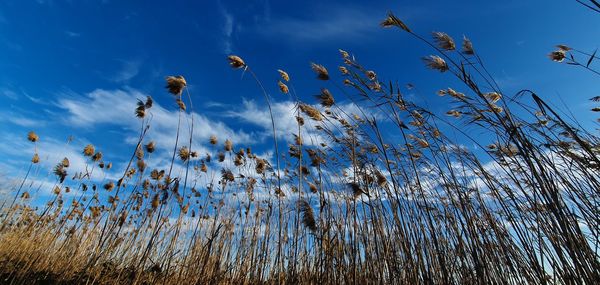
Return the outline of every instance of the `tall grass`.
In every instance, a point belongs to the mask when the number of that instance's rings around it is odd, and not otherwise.
[[[440,114],[416,104],[402,94],[403,87],[386,81],[342,50],[338,77],[321,65],[311,64],[324,86],[317,98],[321,106],[299,101],[288,74],[280,70],[279,88],[296,102],[297,131],[283,156],[277,141],[275,121],[271,114],[276,164],[255,155],[250,148],[235,149],[232,141],[211,136],[212,153],[202,157],[192,149],[193,141],[179,141],[183,131],[192,138],[193,128],[182,129],[181,120],[194,120],[184,101],[185,93],[190,107],[192,101],[184,77],[167,77],[167,88],[179,106],[177,135],[170,164],[153,170],[146,162],[157,146],[146,138],[151,126],[152,98],[139,102],[134,112],[140,120],[139,139],[119,180],[92,181],[90,172],[70,176],[68,158],[56,164],[52,199],[39,208],[31,206],[39,189],[28,188],[29,170],[0,216],[0,282],[15,284],[53,283],[150,284],[344,283],[361,284],[593,284],[600,279],[599,243],[600,203],[600,140],[597,135],[564,118],[533,91],[524,90],[511,97],[503,93],[467,37],[459,45],[447,33],[435,32],[431,41],[418,34],[391,13],[381,25],[410,34],[430,47],[433,55],[422,58],[427,67],[457,79],[462,84],[437,92],[451,108]],[[102,160],[103,155],[90,144],[83,149],[90,170],[110,167]],[[230,65],[241,72],[252,72],[240,57],[229,56]],[[251,73],[271,108],[271,99],[259,78]],[[64,193],[77,189],[77,198],[66,202]],[[564,60],[573,49],[562,47],[558,56]],[[39,155],[34,154],[29,169],[39,167]],[[28,139],[35,144],[40,138],[30,132]],[[185,172],[172,171],[175,164],[183,166]],[[478,150],[460,145],[467,143],[478,146]],[[352,102],[352,108],[336,102]],[[591,71],[590,63],[581,65]]]

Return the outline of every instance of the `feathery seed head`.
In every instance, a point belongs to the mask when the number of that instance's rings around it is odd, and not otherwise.
[[[466,97],[465,94],[456,91],[451,88],[448,88],[447,90],[447,94],[448,94],[454,98],[459,99],[464,99]]]
[[[389,13],[388,11],[388,15],[380,24],[382,27],[387,28],[395,26],[398,27],[407,32],[411,32],[411,30],[399,19],[390,11]]]
[[[462,114],[458,111],[456,110],[451,110],[445,113],[447,114],[447,115],[455,117],[455,118],[459,118],[461,115]]]
[[[27,136],[27,139],[32,142],[37,142],[39,140],[39,136],[35,133],[36,132],[30,131]]]
[[[317,78],[321,80],[329,80],[329,75],[327,69],[323,66],[315,63],[311,63],[311,67],[316,74],[317,72]]]
[[[282,188],[277,187],[274,191],[275,195],[277,195],[279,197],[284,197],[286,196],[284,192],[280,189]]]
[[[179,98],[177,98],[176,101],[177,104],[180,109],[180,110],[185,111],[186,111],[186,106],[184,102]]]
[[[433,34],[434,40],[440,49],[446,50],[448,51],[455,50],[456,46],[454,41],[448,34],[441,32],[435,32],[431,34]]]
[[[315,108],[309,105],[302,103],[300,103],[298,107],[300,108],[300,110],[312,119],[316,121],[321,121],[323,118],[320,112]]]
[[[120,216],[119,217],[118,222],[118,226],[121,227],[123,226],[126,220],[127,216],[127,211],[122,211]]]
[[[155,169],[151,171],[150,177],[155,180],[157,180],[157,181],[162,179],[164,175],[164,170],[159,171],[156,169]]]
[[[84,156],[90,156],[94,155],[95,151],[95,149],[93,145],[89,144],[85,146],[83,152]]]
[[[552,61],[558,62],[562,62],[566,57],[566,52],[563,50],[559,50],[551,52],[548,56]]]
[[[102,154],[101,152],[96,152],[92,157],[91,156],[92,160],[96,162],[101,160],[103,155]]]
[[[491,109],[493,112],[497,113],[501,113],[503,112],[503,108],[499,106],[495,105],[492,104]]]
[[[277,70],[280,75],[280,76],[282,79],[282,80],[286,81],[286,82],[290,80],[289,74],[286,72],[280,69]]]
[[[349,53],[341,49],[339,49],[340,55],[341,53],[342,58],[349,58]]]
[[[294,134],[294,140],[296,145],[302,145],[303,143],[302,137],[298,135]]]
[[[148,165],[144,162],[145,161],[140,159],[138,160],[137,161],[136,165],[140,173],[145,171],[145,170],[147,166]]]
[[[224,147],[225,151],[232,151],[233,148],[232,143],[229,139],[226,139],[225,144],[224,142]]]
[[[376,169],[375,171],[375,175],[377,180],[377,184],[381,187],[385,187],[387,183],[387,178],[380,171]]]
[[[374,91],[376,92],[380,92],[381,90],[381,84],[380,86],[379,82],[373,82],[368,85],[369,89]]]
[[[301,166],[300,169],[302,174],[306,176],[310,174],[310,172],[308,168],[309,167],[303,166]]]
[[[376,73],[374,71],[370,70],[369,71],[365,71],[367,72],[365,73],[367,77],[368,78],[373,81],[374,80],[376,79]]]
[[[339,71],[343,74],[341,75],[345,75],[349,74],[349,72],[347,68],[343,66],[339,66]]]
[[[67,175],[67,170],[66,172],[65,168],[62,163],[59,163],[54,167],[53,172],[59,179],[60,183],[63,183]]]
[[[235,177],[231,170],[227,169],[223,169],[221,170],[222,178],[225,182],[233,182],[235,179]]]
[[[61,162],[63,166],[68,168],[70,165],[69,159],[66,156]]]
[[[288,86],[281,81],[278,81],[278,85],[281,92],[285,94],[286,94],[290,91],[289,90]]]
[[[38,154],[36,153],[34,153],[33,158],[32,156],[31,162],[35,164],[39,163],[40,159]]]
[[[518,154],[519,150],[515,145],[511,144],[510,144],[506,146],[499,146],[499,148],[498,148],[501,153],[509,157],[512,157]]]
[[[137,104],[137,108],[136,106],[135,113],[136,117],[140,118],[144,118],[145,116],[146,104],[142,101],[138,99]]]
[[[234,55],[229,55],[231,56],[228,56],[229,63],[231,67],[236,69],[246,67],[246,65],[244,61],[238,56]]]
[[[211,135],[210,138],[210,144],[215,145],[218,143],[218,140],[216,136],[215,135]]]
[[[244,161],[243,156],[237,155],[236,155],[234,159],[234,165],[236,166],[240,166],[244,164]]]
[[[502,96],[499,93],[495,92],[491,92],[484,94],[484,97],[488,99],[490,102],[494,103],[500,100]]]
[[[184,146],[179,149],[178,154],[179,158],[184,162],[189,160],[190,158],[190,152],[188,148],[189,147]]]
[[[267,165],[266,161],[263,159],[257,158],[256,160],[256,164],[255,169],[258,174],[263,174],[266,169]]]
[[[472,43],[465,35],[463,38],[462,52],[465,54],[470,55],[471,55],[475,54]]]
[[[325,88],[323,88],[322,87],[321,92],[318,96],[317,94],[316,97],[320,102],[321,105],[325,107],[329,107],[333,106],[335,102],[333,97],[329,90]]]
[[[317,226],[316,222],[312,208],[308,202],[304,199],[299,199],[297,202],[297,206],[298,210],[302,216],[302,221],[306,228],[307,227],[310,231],[314,232],[317,230]]]
[[[159,194],[155,194],[153,197],[151,204],[152,208],[153,209],[157,209],[160,203],[160,198]]]
[[[105,184],[104,184],[103,188],[108,191],[109,191],[109,192],[113,190],[115,186],[114,182],[111,181],[109,182]]]
[[[187,83],[183,76],[179,75],[177,76],[167,76],[166,79],[167,84],[166,87],[169,91],[172,94],[177,96],[181,94],[183,90],[187,85]]]
[[[150,109],[153,105],[153,100],[151,96],[147,96],[147,98],[144,106],[145,106],[146,109]]]
[[[300,158],[302,153],[301,154],[301,150],[295,145],[291,145],[289,146],[289,150],[288,152],[291,157]]]
[[[414,118],[418,120],[422,120],[423,119],[423,115],[418,111],[417,110],[413,110],[411,113]]]
[[[417,138],[416,140],[419,145],[423,148],[425,148],[429,147],[429,143],[425,140],[420,138]]]
[[[449,70],[449,68],[445,60],[440,57],[436,55],[431,55],[427,57],[422,58],[428,68],[433,69],[440,71],[440,72],[444,72]]]
[[[156,147],[155,143],[156,142],[152,141],[144,146],[146,147],[145,148],[148,153],[153,153],[155,151]]]
[[[366,192],[362,189],[358,183],[354,182],[349,182],[347,185],[350,189],[354,198],[358,198],[359,197],[364,193],[366,194]]]
[[[309,188],[312,193],[317,193],[318,191],[318,189],[316,185],[312,183],[308,182],[308,184]]]

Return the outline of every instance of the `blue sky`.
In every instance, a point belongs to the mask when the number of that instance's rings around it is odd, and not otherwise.
[[[411,95],[416,101],[440,112],[448,110],[447,101],[438,99],[434,92],[447,87],[466,90],[447,74],[440,74],[425,68],[420,58],[433,52],[409,35],[396,30],[385,30],[377,26],[388,10],[392,11],[418,33],[426,35],[434,31],[445,31],[458,40],[465,34],[469,37],[506,94],[510,95],[522,89],[533,89],[543,98],[563,109],[567,106],[587,126],[593,126],[589,98],[600,95],[600,78],[581,69],[552,62],[546,57],[556,44],[565,44],[591,53],[600,45],[600,17],[573,1],[211,1],[133,1],[97,0],[48,1],[5,0],[0,3],[0,133],[0,174],[9,175],[23,172],[33,151],[25,136],[31,129],[40,134],[45,153],[42,157],[50,167],[65,155],[81,167],[85,162],[79,152],[85,144],[92,143],[106,154],[106,160],[120,164],[119,157],[129,153],[139,127],[131,106],[136,99],[151,95],[157,103],[151,137],[166,148],[171,148],[173,125],[176,121],[177,106],[164,88],[164,76],[183,74],[188,82],[197,116],[195,137],[201,150],[208,147],[208,137],[213,133],[242,145],[251,145],[261,151],[268,152],[270,130],[262,96],[253,81],[228,67],[226,55],[239,54],[252,67],[275,98],[277,117],[288,115],[293,103],[277,90],[278,69],[289,71],[300,99],[310,102],[325,83],[316,81],[308,63],[313,61],[324,65],[334,74],[340,62],[338,49],[348,50],[363,64],[376,71],[381,79],[414,84],[419,92]],[[285,136],[290,123],[282,119],[277,126]],[[168,157],[158,155],[154,160],[158,165]],[[72,135],[74,140],[67,145],[65,140]]]

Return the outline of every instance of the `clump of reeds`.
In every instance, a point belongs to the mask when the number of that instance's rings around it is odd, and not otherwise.
[[[380,24],[421,40],[437,54],[423,58],[427,67],[453,77],[462,85],[450,88],[440,82],[437,100],[448,100],[447,110],[432,110],[419,105],[402,94],[403,86],[387,82],[386,76],[360,64],[349,52],[341,50],[340,79],[319,64],[310,64],[322,87],[314,92],[319,108],[299,100],[288,72],[279,69],[276,88],[296,100],[296,123],[287,152],[279,153],[277,128],[271,111],[274,161],[259,156],[248,147],[235,147],[228,138],[221,144],[214,134],[203,143],[212,145],[205,155],[192,148],[193,127],[189,129],[189,141],[182,145],[179,139],[181,118],[193,117],[192,99],[184,103],[182,95],[188,84],[182,76],[166,76],[166,93],[174,95],[179,118],[175,146],[158,145],[147,138],[153,102],[149,96],[135,105],[132,114],[140,118],[140,137],[121,173],[92,179],[97,166],[107,173],[113,164],[102,161],[106,157],[91,144],[84,146],[85,172],[75,174],[73,157],[55,161],[50,176],[54,183],[43,190],[28,175],[40,175],[43,165],[37,151],[38,135],[31,131],[26,138],[35,146],[29,170],[15,191],[14,201],[0,211],[0,279],[11,284],[48,284],[234,284],[277,283],[300,284],[368,284],[374,282],[396,284],[594,284],[600,277],[598,220],[600,179],[600,137],[580,125],[568,122],[539,95],[525,89],[514,96],[501,91],[468,38],[463,37],[462,48],[447,33],[437,32],[427,41],[390,12]],[[231,67],[251,74],[262,91],[270,111],[273,99],[246,62],[234,54],[227,58]],[[582,53],[561,44],[550,59],[591,68],[576,57]],[[164,151],[163,147],[172,147],[172,159],[167,165],[157,164],[149,158]],[[352,111],[344,108],[346,100],[354,103]]]

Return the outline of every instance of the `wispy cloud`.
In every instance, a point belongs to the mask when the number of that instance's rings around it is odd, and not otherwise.
[[[69,37],[80,37],[81,35],[81,33],[74,32],[72,31],[67,30],[63,33]]]
[[[245,122],[258,126],[263,130],[262,140],[271,134],[269,133],[272,129],[271,119],[268,110],[260,106],[253,100],[244,100],[242,106],[238,108],[233,108],[229,111],[225,113],[226,116],[240,119]],[[291,133],[297,133],[298,128],[295,119],[295,106],[294,102],[288,101],[278,102],[272,104],[273,117],[277,118],[275,123],[275,127],[279,137],[290,139]]]
[[[6,122],[11,123],[15,125],[28,128],[35,127],[41,127],[45,125],[45,121],[39,120],[32,118],[26,117],[21,114],[8,111],[10,112],[0,112],[0,122]]]
[[[329,7],[318,10],[306,17],[274,17],[263,26],[257,27],[257,32],[267,37],[276,38],[294,43],[303,42],[312,44],[319,42],[337,40],[355,40],[364,38],[374,31],[378,30],[378,25],[381,15],[376,13],[371,13],[364,8],[356,7],[349,5],[340,5],[342,6]]]
[[[233,47],[233,40],[232,38],[234,30],[234,18],[232,14],[227,11],[223,4],[219,2],[219,8],[220,12],[223,17],[222,37],[222,41],[221,43],[224,54],[231,54]]]
[[[4,97],[8,99],[14,100],[18,100],[18,94],[14,91],[10,89],[6,88],[0,88],[0,96]]]
[[[36,179],[44,179],[53,178],[51,172],[54,166],[66,157],[69,161],[68,173],[72,176],[76,173],[90,173],[90,179],[94,181],[102,181],[106,176],[103,170],[97,168],[91,171],[92,167],[89,160],[82,155],[82,150],[86,142],[82,141],[74,142],[61,141],[51,137],[44,137],[38,141],[36,146],[26,140],[24,135],[20,135],[13,133],[3,133],[3,136],[11,140],[11,145],[0,145],[0,152],[12,158],[5,161],[5,171],[12,172],[11,175],[16,175],[15,171],[27,163],[33,154],[37,152],[40,158],[39,166],[41,167],[41,171]]]
[[[262,106],[258,104],[253,100],[244,100],[242,106],[233,111],[229,111],[225,113],[226,116],[240,119],[245,122],[259,127],[263,130],[261,140],[267,139],[272,136],[272,124],[270,115],[268,110]],[[298,134],[298,125],[296,119],[297,113],[294,101],[283,101],[272,103],[272,110],[274,119],[275,129],[278,137],[290,143],[294,142],[294,134]],[[306,117],[301,135],[304,139],[305,145],[318,145],[327,141],[323,134],[314,127],[318,124]],[[345,105],[341,108],[352,107],[349,105]]]
[[[122,61],[122,64],[120,69],[111,79],[116,82],[121,83],[127,82],[139,74],[140,68],[142,64],[143,63],[141,59],[135,59],[133,60],[128,60]]]
[[[39,104],[48,105],[49,103],[45,101],[41,98],[39,97],[35,97],[30,95],[26,92],[22,90],[23,95],[27,98],[34,103]]]
[[[100,125],[117,125],[128,131],[125,135],[125,142],[133,143],[128,138],[137,137],[141,121],[134,116],[134,111],[138,99],[144,100],[148,95],[133,89],[121,90],[106,90],[98,89],[84,96],[63,95],[55,105],[67,111],[66,117],[67,123],[75,126],[96,127]],[[211,135],[217,135],[223,138],[228,138],[237,143],[253,143],[252,135],[242,131],[236,131],[221,122],[193,112],[194,126],[193,140],[198,144],[196,148],[200,148],[203,144],[207,144]],[[178,113],[176,109],[167,109],[155,102],[148,115],[152,131],[149,134],[149,138],[156,141],[157,145],[170,148],[175,142]],[[182,130],[188,130],[191,124],[189,116],[182,121]],[[189,141],[189,132],[183,131],[180,137],[180,141]]]

